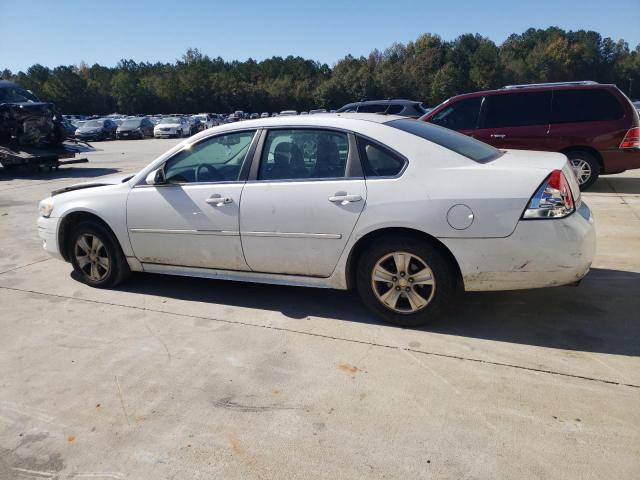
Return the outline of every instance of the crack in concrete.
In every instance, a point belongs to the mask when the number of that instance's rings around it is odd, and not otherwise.
[[[46,258],[29,263],[24,265],[20,265],[16,267],[5,270],[0,272],[0,275],[11,272],[37,264],[49,261],[53,259],[52,257],[48,257],[50,258]]]
[[[321,338],[396,350],[406,351],[424,355],[457,360],[473,362],[480,364],[510,368],[537,373],[541,373],[594,382],[640,389],[640,385],[593,377],[555,371],[541,368],[529,367],[513,364],[443,353],[420,350],[412,348],[367,341],[298,330],[270,325],[255,324],[239,321],[200,316],[163,310],[96,300],[78,298],[70,296],[4,286],[0,286],[0,289],[66,299],[70,300],[139,310],[144,311],[217,322],[285,332]]]

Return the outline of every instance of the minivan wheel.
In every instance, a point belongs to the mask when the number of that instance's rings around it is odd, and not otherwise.
[[[124,280],[130,273],[129,267],[116,239],[107,228],[95,221],[87,221],[79,224],[75,227],[69,241],[68,250],[69,256],[75,272],[79,280],[93,287],[102,288],[107,288],[115,286]]]
[[[599,176],[600,170],[600,166],[598,161],[591,153],[584,151],[571,151],[566,154],[572,166],[581,190],[585,190],[591,186],[596,181]]]
[[[364,304],[372,311],[387,321],[403,327],[417,327],[428,323],[438,318],[453,302],[455,296],[457,283],[455,270],[441,253],[427,243],[409,237],[388,241],[381,240],[364,252],[357,267],[357,289]]]

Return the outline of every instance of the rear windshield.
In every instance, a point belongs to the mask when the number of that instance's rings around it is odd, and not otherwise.
[[[398,119],[384,124],[415,135],[455,152],[479,163],[487,163],[499,157],[503,152],[489,145],[467,136],[449,129],[418,120],[410,119]]]

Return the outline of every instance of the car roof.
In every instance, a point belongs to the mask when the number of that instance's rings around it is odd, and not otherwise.
[[[241,122],[226,124],[211,128],[197,134],[189,139],[189,141],[198,141],[203,138],[220,133],[256,128],[277,127],[288,127],[292,128],[303,127],[311,127],[315,126],[325,128],[333,128],[354,131],[360,130],[371,124],[382,124],[396,120],[406,119],[407,117],[396,115],[375,114],[363,113],[320,113],[313,115],[297,115],[260,118],[251,120],[245,120]]]
[[[555,84],[533,84],[525,86],[513,86],[490,90],[484,90],[456,95],[447,100],[469,98],[482,96],[506,94],[512,94],[528,92],[534,92],[554,90],[558,90],[613,89],[617,89],[616,85],[612,84],[586,83],[564,83],[566,84],[559,83]]]

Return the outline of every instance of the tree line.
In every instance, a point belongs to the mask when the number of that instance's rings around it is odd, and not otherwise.
[[[375,49],[366,57],[345,56],[332,66],[299,57],[273,57],[259,62],[252,59],[242,62],[212,58],[195,49],[188,49],[182,58],[173,63],[138,63],[132,60],[122,60],[114,67],[84,64],[50,68],[37,64],[15,74],[7,69],[0,72],[0,78],[13,81],[34,92],[42,99],[56,103],[64,113],[85,114],[105,114],[115,112],[134,114],[213,112],[229,112],[239,109],[250,112],[279,111],[286,109],[337,108],[348,102],[364,99],[401,98],[420,100],[432,107],[450,96],[466,92],[500,87],[506,84],[580,80],[593,80],[603,83],[614,83],[631,98],[640,98],[640,44],[633,49],[623,40],[616,41],[593,31],[570,31],[552,27],[545,29],[529,29],[521,34],[512,34],[500,45],[478,34],[464,34],[452,41],[444,41],[437,35],[427,33],[406,44],[396,43],[383,51]]]

